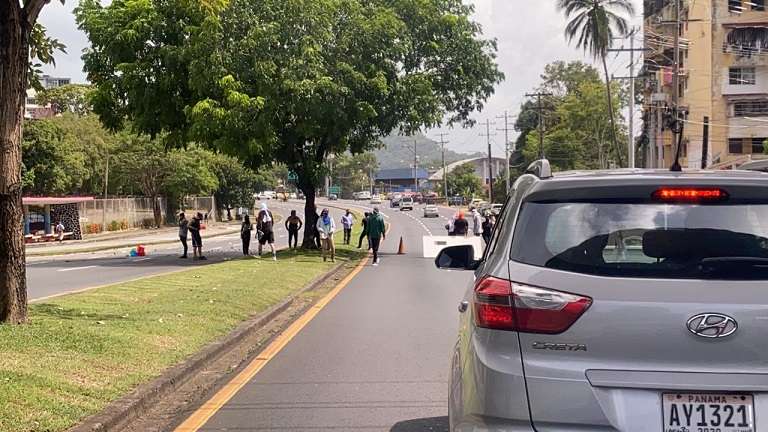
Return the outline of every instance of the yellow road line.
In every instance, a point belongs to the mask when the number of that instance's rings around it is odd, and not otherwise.
[[[365,266],[368,261],[367,257],[346,277],[331,291],[293,323],[260,353],[256,357],[249,365],[222,388],[208,401],[200,407],[180,425],[176,428],[174,432],[197,432],[212,417],[242,388],[302,330],[319,312],[333,300]]]

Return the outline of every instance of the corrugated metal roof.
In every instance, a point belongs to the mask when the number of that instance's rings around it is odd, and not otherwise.
[[[400,168],[394,169],[381,170],[376,173],[375,178],[376,181],[403,180],[414,179],[414,170],[411,168]],[[428,179],[429,175],[427,169],[419,168],[416,173],[416,178],[420,180]]]

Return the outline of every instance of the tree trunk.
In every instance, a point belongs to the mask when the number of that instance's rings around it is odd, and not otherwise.
[[[619,148],[616,133],[615,118],[614,114],[612,96],[612,92],[610,83],[611,81],[607,67],[606,56],[604,53],[602,56],[602,62],[605,75],[608,105],[610,121],[612,144],[616,153],[619,167],[623,167],[623,160],[620,147]]]
[[[152,201],[153,199],[153,213],[155,224],[157,228],[161,228],[162,226],[162,213],[158,196],[153,196]]]
[[[26,90],[29,49],[28,43],[30,26],[24,20],[18,0],[0,0],[0,222],[0,284],[0,322],[13,323],[24,323],[27,317],[27,301],[25,263],[25,254],[22,223],[23,217],[21,174],[21,131]]]
[[[315,240],[316,222],[316,205],[315,201],[316,197],[316,190],[314,185],[299,185],[300,188],[306,198],[304,212],[304,232],[302,244],[302,249],[317,249],[317,245]]]

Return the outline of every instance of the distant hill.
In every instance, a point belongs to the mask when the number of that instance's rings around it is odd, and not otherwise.
[[[430,139],[422,135],[416,135],[411,137],[392,135],[382,140],[384,147],[374,152],[378,160],[380,169],[391,169],[408,167],[413,163],[414,157],[414,139],[416,142],[417,154],[418,154],[421,167],[439,169],[441,164],[441,150],[439,142]],[[459,153],[446,148],[445,158],[447,164],[465,159],[484,156],[484,153],[475,153],[469,154]]]

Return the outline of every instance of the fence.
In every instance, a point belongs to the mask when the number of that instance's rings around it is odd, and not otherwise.
[[[81,226],[85,232],[89,233],[95,229],[101,229],[105,221],[110,231],[133,228],[148,228],[154,225],[154,210],[152,198],[113,198],[111,199],[98,199],[91,201],[83,202],[78,205]],[[182,211],[192,214],[198,212],[209,215],[209,221],[215,221],[214,201],[213,197],[190,197],[185,199]],[[175,217],[169,218],[167,213],[168,205],[166,198],[158,198],[162,221],[175,220]]]

